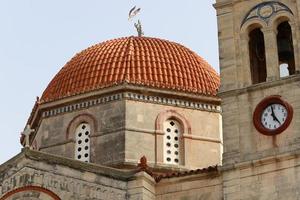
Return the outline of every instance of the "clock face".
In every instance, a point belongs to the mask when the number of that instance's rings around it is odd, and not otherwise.
[[[291,105],[282,99],[280,96],[275,95],[273,96],[269,96],[264,99],[257,105],[253,115],[253,122],[256,129],[261,133],[265,135],[272,136],[282,133],[283,131],[287,129],[290,124],[292,120],[293,113],[293,109]]]
[[[261,117],[261,122],[263,126],[267,129],[272,130],[278,129],[280,127],[286,122],[288,113],[287,109],[284,105],[278,104],[269,104],[263,111]]]

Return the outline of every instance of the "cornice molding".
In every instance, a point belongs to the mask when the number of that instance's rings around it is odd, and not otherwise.
[[[260,90],[267,89],[273,87],[291,83],[300,81],[300,74],[297,74],[287,77],[276,80],[274,80],[257,84],[244,87],[236,89],[229,90],[225,91],[222,91],[217,95],[222,98],[232,96],[236,96],[255,91]]]
[[[296,151],[285,153],[277,155],[269,156],[264,158],[253,160],[241,162],[239,163],[224,165],[220,168],[222,172],[223,171],[229,171],[233,170],[240,169],[240,170],[254,167],[258,167],[271,164],[275,164],[276,163],[294,159],[298,159],[300,155],[300,150],[296,150]],[[300,164],[296,164],[295,166],[300,166]]]
[[[42,118],[55,116],[61,114],[67,113],[83,109],[86,109],[95,106],[112,102],[123,100],[131,100],[149,103],[164,105],[179,107],[185,108],[220,113],[222,108],[218,105],[205,103],[198,101],[180,100],[179,98],[170,98],[157,96],[147,95],[131,92],[123,92],[125,93],[120,93],[102,96],[102,97],[95,99],[87,100],[80,102],[75,103],[71,103],[55,108],[45,109],[42,113]]]

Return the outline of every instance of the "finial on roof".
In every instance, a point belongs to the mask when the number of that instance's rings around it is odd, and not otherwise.
[[[138,22],[134,24],[135,27],[137,31],[139,37],[143,36],[144,34],[142,27],[142,25],[139,19]]]
[[[137,8],[135,5],[129,12],[128,20],[130,21],[131,20],[139,14],[141,10],[141,8]],[[144,34],[142,27],[141,21],[139,19],[138,22],[134,23],[134,25],[137,31],[139,37],[143,36]]]

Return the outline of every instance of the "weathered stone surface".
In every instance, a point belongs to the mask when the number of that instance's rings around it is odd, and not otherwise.
[[[126,101],[126,137],[125,142],[126,160],[137,163],[140,158],[145,154],[150,164],[159,164],[164,162],[154,153],[163,153],[163,145],[156,136],[157,132],[156,128],[157,119],[160,114],[171,110],[183,116],[187,120],[191,128],[191,133],[184,133],[183,139],[184,141],[184,149],[185,153],[184,162],[184,167],[191,169],[208,167],[208,166],[221,164],[222,143],[221,139],[222,137],[221,132],[221,117],[220,113],[181,108],[135,101]],[[177,120],[174,115],[173,119]],[[161,143],[161,147],[157,145]],[[206,139],[208,138],[212,141]]]
[[[120,163],[125,160],[124,155],[125,145],[124,141],[125,137],[124,135],[125,119],[125,105],[123,101],[117,101],[86,109],[63,114],[43,119],[37,133],[35,141],[37,142],[39,150],[42,151],[54,154],[58,154],[70,158],[74,158],[75,150],[75,144],[74,146],[75,138],[74,133],[71,128],[73,121],[77,116],[85,116],[92,118],[95,124],[92,124],[91,143],[92,148],[91,151],[91,162],[102,164],[109,164]],[[85,117],[81,120],[85,120]]]
[[[71,199],[91,199],[95,200],[101,199],[105,200],[116,199],[122,199],[137,200],[144,199],[148,200],[163,199],[221,199],[222,193],[221,187],[222,179],[220,175],[217,171],[211,172],[206,172],[178,178],[164,179],[158,184],[151,176],[144,172],[138,172],[138,170],[118,170],[111,168],[82,162],[54,155],[24,149],[22,153],[0,166],[0,198],[9,195],[8,199],[21,198],[25,198],[48,200]],[[54,195],[58,196],[59,199],[54,198],[50,196],[50,192]]]
[[[280,79],[276,36],[277,24],[288,19],[292,29],[293,36],[296,70],[300,68],[299,61],[299,1],[288,0],[276,1],[269,1],[251,0],[247,1],[217,0],[215,5],[218,17],[220,65],[222,87],[219,95],[222,99],[223,134],[224,148],[222,177],[223,175],[223,189],[224,199],[299,199],[298,185],[300,181],[298,172],[299,138],[299,108],[300,76],[297,74]],[[281,95],[283,99],[291,104],[294,110],[293,120],[289,127],[279,135],[272,137],[260,134],[253,125],[253,112],[260,101],[269,95]],[[266,49],[267,81],[259,84],[252,85],[248,43],[249,39],[248,34],[254,28],[260,28],[263,32]],[[270,19],[263,18],[259,19],[252,17],[246,23],[242,22],[251,9],[260,4],[267,2],[271,3],[277,2],[282,3],[290,9],[270,13]],[[254,14],[259,14],[259,8]]]
[[[219,94],[222,99],[222,114],[215,106],[219,106],[219,99],[165,91],[154,91],[148,88],[118,88],[125,94],[111,95],[117,91],[111,89],[106,93],[112,96],[105,97],[105,92],[99,93],[101,103],[87,95],[88,102],[79,102],[81,97],[59,102],[55,105],[44,106],[48,113],[41,120],[35,140],[33,144],[40,152],[26,150],[0,167],[0,195],[8,194],[16,189],[31,185],[47,189],[63,199],[90,199],[179,200],[241,200],[280,200],[299,199],[300,193],[300,124],[300,75],[296,74],[285,78],[279,78],[276,32],[278,22],[289,19],[293,35],[296,70],[300,70],[299,45],[300,38],[299,29],[300,1],[290,0],[275,1],[255,0],[217,0],[216,5],[218,19],[220,63],[222,87]],[[282,134],[271,137],[260,134],[253,125],[253,113],[255,108],[262,99],[271,95],[278,95],[291,104],[294,110],[294,116],[291,124]],[[266,48],[267,82],[252,85],[249,56],[248,37],[249,31],[254,27],[261,27]],[[180,166],[167,165],[163,162],[164,140],[163,142],[164,131],[161,123],[167,119],[176,119],[181,122],[183,135],[181,139],[184,147],[184,163]],[[74,160],[74,126],[83,121],[91,124],[91,163],[84,163]],[[263,11],[264,19],[244,18],[257,5],[266,2],[273,4],[283,3],[290,9],[272,13],[270,6]],[[52,200],[48,192],[30,189],[13,193],[9,199],[24,198]],[[155,176],[148,167],[145,173],[135,166],[143,155],[147,157],[148,165],[165,176]],[[173,170],[180,171],[205,167],[218,164],[224,164],[215,170],[191,171],[184,173],[167,173]],[[134,170],[120,170],[93,164],[94,163],[129,168],[129,166]],[[75,102],[78,108],[64,113],[70,107],[58,108]],[[41,152],[48,152],[62,157],[56,156]],[[53,106],[55,114],[50,113]],[[224,145],[223,163],[221,162]],[[257,8],[256,15],[261,11]]]
[[[127,180],[135,174],[129,171],[125,172],[120,171],[109,168],[98,166],[89,166],[89,164],[82,163],[78,161],[69,160],[65,158],[61,157],[52,156],[48,154],[43,154],[26,150],[16,158],[1,166],[0,171],[1,176],[0,181],[1,185],[0,196],[1,196],[10,191],[25,186],[37,186],[48,189],[58,195],[62,199],[127,199]],[[16,164],[15,168],[9,168],[9,166]]]

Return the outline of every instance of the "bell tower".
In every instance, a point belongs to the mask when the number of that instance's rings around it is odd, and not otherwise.
[[[299,128],[299,118],[297,110],[299,106],[300,94],[299,82],[300,78],[299,37],[299,10],[300,2],[291,0],[279,1],[271,1],[251,0],[245,1],[217,0],[215,7],[217,11],[218,20],[221,79],[222,84],[220,94],[223,102],[222,106],[224,123],[224,157],[223,161],[225,165],[258,159],[291,151],[298,142],[300,137]],[[285,110],[281,109],[280,105],[287,103]]]
[[[223,187],[225,199],[283,199],[285,194],[291,199],[297,199],[297,194],[292,190],[297,190],[295,184],[300,184],[299,175],[295,170],[299,162],[300,138],[300,56],[299,11],[300,1],[290,0],[269,1],[265,0],[245,0],[241,1],[231,0],[216,0],[215,7],[217,11],[220,63],[221,87],[219,94],[222,100],[224,153],[223,158],[224,177],[223,175]]]

